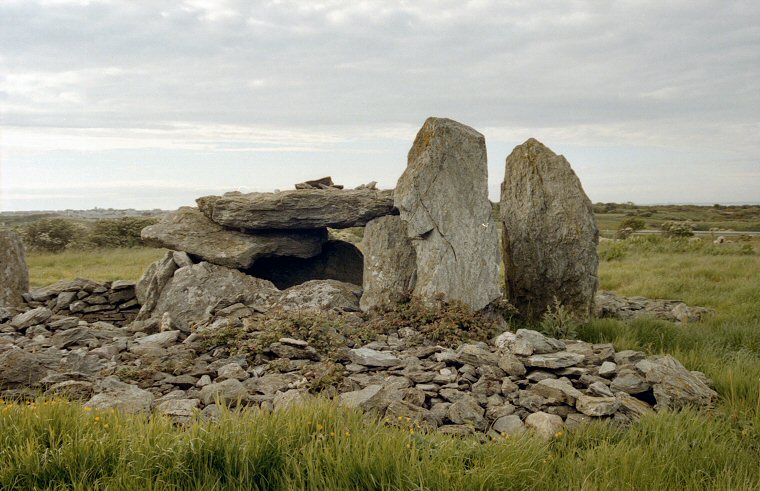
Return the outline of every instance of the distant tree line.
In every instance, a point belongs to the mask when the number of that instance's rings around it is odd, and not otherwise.
[[[35,221],[24,226],[19,230],[26,246],[32,250],[51,252],[60,252],[66,249],[120,248],[140,247],[144,245],[140,237],[140,231],[145,227],[156,223],[157,219],[153,217],[126,217],[114,219],[103,219],[84,224],[62,218],[48,218]]]

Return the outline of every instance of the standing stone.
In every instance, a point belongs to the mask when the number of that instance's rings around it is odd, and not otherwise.
[[[530,140],[516,147],[506,160],[506,168],[501,197],[501,216],[503,224],[503,253],[507,293],[510,301],[527,319],[538,320],[553,303],[555,298],[576,317],[584,320],[590,316],[597,283],[597,254],[598,230],[593,214],[591,202],[583,190],[581,183],[564,157],[556,154],[535,139]]]
[[[417,278],[413,294],[428,302],[441,293],[445,299],[462,301],[475,310],[480,310],[500,296],[498,236],[487,191],[487,162],[484,136],[471,128],[449,119],[428,118],[418,133],[408,156],[408,166],[399,180],[394,194],[395,204],[407,226],[407,235],[411,238],[416,252]]]
[[[416,280],[416,254],[411,241],[408,237],[406,223],[398,216],[386,216],[371,221],[366,226],[362,243],[364,258],[363,294],[360,301],[361,310],[366,311],[374,307],[398,303],[407,294],[413,290]]]
[[[24,255],[24,251],[22,242],[20,238],[15,232],[8,230],[0,230],[0,306],[19,307],[23,305],[23,301],[22,294],[26,293],[29,289],[29,275]]]

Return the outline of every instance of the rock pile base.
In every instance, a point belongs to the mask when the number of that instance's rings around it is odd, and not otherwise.
[[[5,398],[25,394],[66,395],[92,407],[140,411],[155,410],[185,423],[197,411],[210,418],[219,412],[216,403],[254,405],[274,409],[303,401],[320,392],[338,398],[342,406],[359,408],[385,418],[403,418],[454,436],[478,433],[494,436],[515,435],[531,430],[547,438],[563,429],[601,418],[626,425],[655,410],[687,406],[711,407],[717,397],[705,375],[687,370],[675,358],[650,356],[634,351],[616,352],[611,344],[597,344],[549,338],[533,330],[506,331],[489,342],[462,344],[454,350],[434,343],[408,327],[376,335],[374,341],[355,347],[348,341],[339,349],[309,344],[307,336],[273,337],[269,331],[249,330],[233,344],[224,340],[250,322],[266,326],[252,304],[222,302],[210,312],[208,320],[188,334],[154,322],[136,322],[126,328],[100,321],[91,323],[41,307],[11,317],[7,311],[0,311],[0,384]],[[365,318],[358,313],[326,315],[321,325],[325,335],[341,339],[341,325],[361,330]],[[260,347],[255,355],[236,354],[248,344]],[[314,310],[322,308],[314,296]]]

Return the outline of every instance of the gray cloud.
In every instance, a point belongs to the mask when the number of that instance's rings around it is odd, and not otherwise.
[[[233,1],[195,0],[182,2],[12,1],[0,2],[0,121],[12,138],[3,138],[7,167],[24,163],[14,156],[31,150],[29,140],[49,157],[62,147],[91,145],[100,149],[142,146],[188,152],[249,150],[276,145],[282,151],[360,151],[356,143],[372,135],[387,135],[402,158],[416,127],[429,115],[451,116],[485,132],[490,141],[507,148],[535,135],[551,145],[658,147],[681,153],[695,150],[722,155],[748,172],[760,166],[760,8],[757,1],[481,1]],[[613,172],[598,165],[588,173]],[[59,139],[44,140],[53,131]],[[749,181],[760,186],[755,174]]]

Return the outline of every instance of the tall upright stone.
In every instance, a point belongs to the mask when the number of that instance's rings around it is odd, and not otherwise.
[[[416,255],[412,241],[408,238],[406,224],[399,216],[393,215],[374,219],[366,225],[362,242],[362,249],[364,258],[363,293],[360,302],[361,309],[366,311],[372,308],[397,303],[413,290],[416,282]]]
[[[413,294],[430,302],[441,293],[446,300],[460,300],[475,310],[481,309],[500,296],[498,234],[487,192],[487,162],[484,136],[473,129],[455,121],[443,118],[428,118],[418,133],[408,156],[408,166],[398,182],[394,195],[395,205],[399,210],[415,249],[417,278]]]
[[[27,266],[25,260],[23,244],[20,237],[15,232],[8,230],[0,230],[0,306],[15,307],[19,307],[23,305],[23,299],[22,295],[29,291],[29,275]]]
[[[532,138],[515,148],[506,160],[506,167],[501,196],[501,216],[503,224],[503,238],[502,242],[507,294],[511,303],[528,319],[538,320],[556,300],[581,320],[591,316],[594,294],[597,287],[597,256],[598,231],[591,204],[569,162],[561,155],[557,155],[537,140]]]

